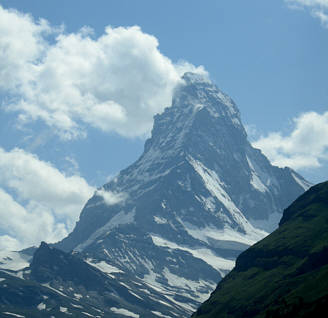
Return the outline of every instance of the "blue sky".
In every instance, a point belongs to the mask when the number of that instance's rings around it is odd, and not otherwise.
[[[135,160],[142,153],[144,141],[150,133],[153,115],[162,111],[165,106],[169,106],[173,89],[183,72],[189,70],[208,74],[212,81],[235,100],[248,131],[250,140],[267,155],[274,164],[290,166],[314,183],[326,180],[328,172],[328,92],[327,85],[328,63],[328,0],[251,0],[196,1],[192,0],[166,1],[139,0],[103,1],[60,0],[54,1],[34,0],[28,1],[0,0],[0,203],[8,209],[0,211],[0,248],[16,248],[38,243],[41,239],[55,241],[66,235],[73,227],[86,200],[110,178]],[[115,193],[108,200],[115,203]]]

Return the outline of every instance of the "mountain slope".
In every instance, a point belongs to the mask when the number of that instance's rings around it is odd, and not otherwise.
[[[151,138],[146,141],[144,152],[139,159],[96,193],[87,203],[73,232],[56,246],[65,251],[75,251],[98,262],[103,261],[127,274],[141,280],[150,287],[159,290],[169,302],[173,302],[188,315],[206,298],[220,279],[233,268],[235,259],[239,253],[265,236],[277,226],[283,209],[310,186],[303,178],[289,168],[282,169],[273,166],[259,150],[252,148],[240,119],[240,114],[234,102],[207,79],[196,74],[186,73],[174,94],[171,107],[155,117]],[[114,204],[105,198],[112,193],[117,193],[122,200]]]
[[[213,318],[227,317],[231,318],[244,317],[321,317],[326,310],[328,303],[328,181],[313,187],[301,196],[285,210],[278,229],[267,237],[244,252],[237,258],[236,267],[219,284],[211,296],[198,310],[192,317]]]
[[[164,303],[165,298],[156,289],[151,289],[144,283],[134,277],[120,276],[121,271],[102,262],[93,263],[91,259],[85,260],[81,259],[79,254],[70,254],[49,246],[43,242],[35,252],[30,266],[19,271],[7,270],[0,270],[0,316],[19,315],[25,317],[72,317],[122,317],[127,316],[136,318],[141,317],[150,318],[154,317],[154,312],[160,311],[164,315],[170,315],[174,302]],[[175,315],[183,315],[184,311],[175,308]],[[151,291],[145,294],[142,289]]]

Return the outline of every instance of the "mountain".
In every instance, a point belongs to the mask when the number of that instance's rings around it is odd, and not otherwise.
[[[175,91],[171,107],[166,108],[162,114],[155,116],[151,138],[146,141],[144,151],[139,159],[96,193],[87,203],[73,232],[56,246],[66,251],[74,250],[96,261],[103,261],[142,280],[152,288],[156,288],[188,313],[212,291],[217,281],[233,268],[235,258],[246,248],[265,236],[276,227],[285,207],[308,188],[309,184],[295,172],[288,168],[282,169],[271,165],[265,156],[248,142],[246,133],[240,119],[240,114],[234,102],[206,78],[192,73],[186,73],[183,77],[183,82]],[[124,200],[108,206],[103,193],[119,193]]]
[[[171,107],[166,108],[162,114],[155,116],[151,137],[146,141],[143,154],[136,162],[121,172],[112,180],[96,191],[93,197],[87,202],[73,231],[67,238],[53,246],[67,254],[78,258],[124,284],[130,292],[147,301],[150,314],[160,317],[187,317],[207,298],[216,285],[234,266],[236,257],[245,249],[264,237],[276,227],[285,207],[309,187],[309,183],[291,169],[272,166],[265,156],[250,144],[240,118],[240,114],[234,102],[205,77],[191,73],[186,73],[174,93]],[[60,286],[65,296],[69,295],[78,283],[74,277],[59,278],[53,273],[49,286]],[[139,307],[129,307],[130,300],[125,300],[119,309],[127,310],[146,318]],[[68,287],[64,280],[74,281],[73,287]],[[158,309],[152,309],[153,302],[158,303]],[[41,268],[43,261],[39,259]]]
[[[219,284],[211,296],[198,310],[192,317],[197,318],[219,318],[224,317],[235,318],[239,317],[248,318],[276,318],[299,317],[309,318],[314,317],[323,317],[328,305],[328,181],[313,187],[300,197],[285,210],[278,229],[267,237],[244,252],[237,258],[236,266]]]
[[[139,290],[148,287],[140,280],[136,286],[135,278],[120,277],[121,272],[117,269],[101,262],[96,266],[88,260],[83,260],[79,256],[61,251],[42,242],[40,246],[35,252],[31,264],[27,267],[18,271],[8,270],[0,270],[0,307],[1,317],[13,316],[22,317],[68,317],[110,317],[139,317],[152,318],[158,309],[162,314],[169,314],[174,303],[165,304],[153,299],[154,297],[165,300],[165,297],[160,295],[158,291],[154,290],[149,295]],[[117,274],[114,279],[112,272]],[[130,284],[132,279],[134,283]]]

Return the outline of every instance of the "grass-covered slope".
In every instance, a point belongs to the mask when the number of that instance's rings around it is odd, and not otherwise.
[[[270,235],[241,254],[237,259],[235,268],[219,284],[211,296],[198,310],[192,317],[207,318],[268,317],[323,317],[321,312],[327,312],[328,304],[328,181],[314,186],[301,196],[285,210],[278,229]]]

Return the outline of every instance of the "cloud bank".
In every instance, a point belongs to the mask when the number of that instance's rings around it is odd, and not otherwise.
[[[51,163],[42,161],[36,156],[21,149],[15,149],[8,152],[1,148],[0,149],[0,249],[15,248],[15,249],[39,244],[42,239],[51,242],[55,242],[66,236],[73,228],[86,201],[95,193],[96,189],[88,184],[85,179],[77,175],[67,176],[56,168]],[[117,203],[125,198],[122,194],[116,194],[102,190],[100,194],[108,205]]]
[[[47,124],[63,139],[71,139],[86,136],[87,127],[91,126],[106,132],[115,132],[126,137],[144,136],[151,130],[154,114],[158,113],[171,104],[172,91],[185,71],[206,73],[202,67],[197,68],[185,62],[175,64],[158,50],[159,43],[154,36],[144,33],[138,26],[113,28],[108,26],[100,37],[94,37],[91,29],[85,27],[76,33],[66,34],[62,29],[53,27],[45,20],[35,21],[31,16],[12,10],[7,10],[0,7],[0,91],[11,95],[2,105],[5,110],[18,112],[20,125],[40,120]]]
[[[318,18],[323,26],[327,28],[328,28],[328,0],[285,0],[285,1],[289,6],[290,8],[295,9],[308,9],[313,17]]]
[[[320,167],[324,161],[328,160],[328,111],[321,115],[315,112],[307,112],[294,119],[293,118],[294,125],[293,130],[288,136],[284,136],[279,132],[270,133],[266,136],[263,136],[258,140],[252,143],[254,147],[261,149],[264,154],[270,159],[273,164],[282,167],[288,166],[295,169],[314,168]]]

